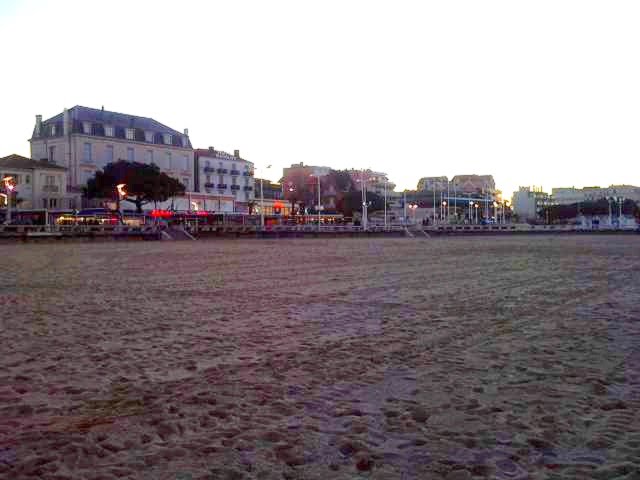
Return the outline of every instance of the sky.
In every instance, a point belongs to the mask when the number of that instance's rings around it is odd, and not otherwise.
[[[0,0],[0,157],[14,153],[27,155],[36,113],[47,119],[74,104],[151,117],[177,130],[188,128],[193,146],[231,151],[237,149],[261,171],[274,181],[281,176],[282,168],[299,162],[336,168],[369,168],[387,173],[399,190],[415,188],[420,177],[465,174],[493,174],[497,187],[507,194],[521,186],[558,187],[640,183],[640,3],[636,1],[547,0],[525,1],[464,0],[428,1],[327,0],[319,1],[290,0],[168,1]]]

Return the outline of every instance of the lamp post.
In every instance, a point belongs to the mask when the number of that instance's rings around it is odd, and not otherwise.
[[[478,224],[478,207],[479,207],[478,203],[476,203],[474,204],[475,212],[475,224]]]
[[[447,201],[443,201],[442,203],[443,207],[443,211],[445,211],[446,209],[447,215],[447,223],[449,223],[448,208],[448,203]]]
[[[498,209],[498,204],[495,200],[493,203],[494,209],[494,215],[495,223],[498,223],[498,212],[497,207]]]
[[[447,219],[447,222],[449,225],[450,221],[450,210],[449,206],[450,202],[450,183],[447,177],[447,199],[445,203]]]
[[[385,176],[384,187],[384,226],[386,232],[387,226],[387,186],[388,180]]]
[[[413,224],[417,223],[416,222],[415,218],[416,212],[416,208],[417,210],[418,206],[416,203],[412,203],[409,207],[411,209],[413,218]]]
[[[265,223],[264,214],[264,199],[263,182],[263,178],[261,178],[265,175],[261,175],[260,181],[261,201],[260,207],[261,219],[261,230],[264,230]],[[268,165],[265,169],[270,169],[272,165]]]
[[[469,200],[469,208],[468,210],[469,224],[472,224],[473,222],[473,218],[472,211],[474,202],[471,200]]]
[[[435,179],[432,184],[433,198],[432,207],[433,205],[433,219],[434,225],[436,222],[436,189],[435,191],[436,186]]]
[[[117,208],[118,214],[120,218],[121,223],[123,223],[121,209],[120,211],[121,202],[125,197],[126,196],[126,192],[124,188],[127,185],[123,183],[116,185],[117,201]]]
[[[5,224],[9,224],[11,221],[11,207],[13,191],[15,188],[15,184],[12,176],[3,177],[2,181],[4,185],[6,191],[7,207],[5,222]]]
[[[318,227],[318,231],[320,231],[320,222],[321,216],[320,218],[321,202],[321,190],[320,179],[320,175],[314,174],[310,174],[311,177],[316,177],[317,179],[318,194],[317,215]]]

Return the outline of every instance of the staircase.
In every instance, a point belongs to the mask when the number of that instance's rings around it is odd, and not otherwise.
[[[177,241],[192,240],[196,240],[196,238],[182,228],[180,227],[172,227],[162,232],[162,240],[172,240]]]

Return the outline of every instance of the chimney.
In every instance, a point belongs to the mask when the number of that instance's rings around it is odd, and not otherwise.
[[[208,148],[209,152],[213,152],[212,153],[214,152],[214,148],[213,146],[209,146]]]
[[[102,106],[101,109],[101,111],[105,112],[104,111],[104,106]]]
[[[240,158],[240,154],[239,150],[234,150],[234,157],[239,158]]]
[[[42,123],[42,115],[36,115],[36,120],[35,135],[36,137],[40,136]]]
[[[189,133],[188,128],[185,128],[184,130],[184,134],[185,136],[189,136]]]
[[[66,136],[70,134],[71,132],[71,121],[69,112],[67,108],[64,108],[63,113],[63,134]]]

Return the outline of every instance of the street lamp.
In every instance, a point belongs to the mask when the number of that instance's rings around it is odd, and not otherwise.
[[[498,209],[497,211],[498,204],[495,200],[493,203],[494,209],[494,215],[495,223],[498,223]]]
[[[318,222],[318,231],[320,231],[320,224],[321,216],[320,218],[321,204],[321,190],[320,179],[320,175],[314,174],[310,174],[310,178],[315,176],[317,178],[318,194],[317,214]]]
[[[12,176],[7,176],[2,179],[6,191],[7,207],[7,211],[5,220],[5,224],[9,224],[11,221],[11,203],[13,191],[15,188],[15,184]]]
[[[410,209],[412,213],[413,218],[413,222],[415,225],[416,221],[415,217],[416,215],[416,210],[418,207],[417,203],[411,203],[409,206]]]
[[[261,175],[260,181],[261,199],[260,209],[261,219],[261,230],[263,230],[265,225],[264,226],[265,221],[264,216],[264,199],[263,182],[263,178],[261,178],[265,175]],[[270,169],[272,165],[268,165],[265,169]]]
[[[445,211],[447,212],[447,223],[449,223],[449,218],[447,206],[447,201],[443,201],[442,204],[442,212],[441,217],[443,216]]]
[[[474,203],[471,199],[469,202],[469,215],[468,213],[469,219],[469,224],[471,224],[473,223],[473,219],[472,208],[474,204]]]
[[[478,203],[476,203],[474,204],[475,212],[475,224],[478,224],[478,207],[479,207]]]

